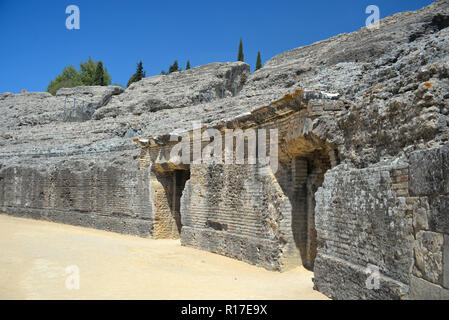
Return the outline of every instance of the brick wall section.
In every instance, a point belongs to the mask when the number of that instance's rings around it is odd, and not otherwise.
[[[291,205],[291,223],[292,237],[287,240],[294,243],[294,250],[297,251],[297,265],[302,265],[309,269],[313,269],[313,265],[316,254],[315,206],[315,193],[322,184],[324,174],[330,167],[329,158],[319,152],[314,152],[305,157],[295,157],[289,162],[282,162],[276,175],[276,179],[286,197],[288,198]]]
[[[181,238],[182,244],[221,254],[273,270],[282,270],[288,266],[288,252],[287,238],[291,239],[291,205],[272,175],[262,176],[258,174],[258,167],[254,165],[192,165],[190,180],[187,185],[182,198],[182,231]]]
[[[398,197],[408,197],[409,193],[409,170],[407,166],[406,168],[404,168],[392,169],[391,173],[392,185],[391,187],[392,189]]]
[[[285,193],[289,196],[292,207],[292,227],[293,237],[297,248],[299,249],[301,257],[301,264],[307,264],[307,241],[308,237],[307,228],[308,217],[307,214],[308,196],[307,191],[308,173],[308,160],[303,158],[293,158],[291,164],[291,172],[286,174],[291,176],[289,189],[284,186]]]
[[[329,162],[311,154],[311,158],[296,158],[287,163],[280,163],[280,167],[276,175],[261,175],[257,165],[191,165],[190,180],[184,192],[181,209],[182,225],[181,244],[218,253],[273,270],[283,271],[299,265],[312,267],[316,252],[316,235],[314,221],[314,193],[323,180],[324,171],[328,169]]]
[[[0,172],[0,211],[11,215],[45,220],[146,237],[152,236],[152,218],[151,205],[149,201],[149,184],[146,171],[130,171],[115,167],[102,168],[85,166],[75,166],[65,165],[53,169],[17,166],[3,168]]]

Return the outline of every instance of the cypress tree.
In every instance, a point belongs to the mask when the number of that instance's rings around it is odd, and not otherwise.
[[[127,88],[128,87],[133,83],[139,81],[144,78],[145,78],[146,74],[146,73],[143,69],[143,64],[141,60],[137,65],[136,71],[130,78],[127,84]]]
[[[190,62],[188,59],[186,66],[186,70],[189,70],[191,68],[190,63]]]
[[[258,70],[262,68],[262,64],[260,52],[259,50],[257,57],[256,66],[256,70]]]
[[[240,40],[238,55],[238,60],[236,61],[242,61],[243,63],[244,59],[243,46],[242,41],[242,37]]]
[[[96,70],[94,80],[94,85],[103,86],[105,85],[104,76],[104,70],[103,66],[102,61],[100,61],[97,63]]]
[[[140,81],[141,79],[145,78],[146,74],[144,70],[143,69],[143,65],[142,61],[140,61],[137,66],[136,75],[136,81]]]
[[[173,72],[180,71],[178,64],[178,62],[176,59],[173,64],[173,66],[172,64],[169,68],[168,74],[169,72],[169,74]]]

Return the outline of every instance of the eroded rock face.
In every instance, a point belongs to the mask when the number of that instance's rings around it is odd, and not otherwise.
[[[166,75],[162,75],[146,78],[133,84],[126,90],[125,94],[113,98],[110,104],[106,107],[97,111],[94,118],[99,119],[107,117],[115,117],[130,114],[140,115],[153,112],[178,108],[184,108],[203,103],[230,97],[235,96],[241,91],[250,72],[248,64],[237,62],[235,63],[214,63],[181,72],[176,72]]]
[[[443,249],[444,239],[443,234],[423,231],[421,231],[416,235],[415,252],[415,262],[414,274],[420,278],[422,278],[436,284],[442,284],[443,272]]]
[[[52,125],[47,129],[41,127],[40,132],[48,131],[49,136],[61,136],[72,130],[78,131],[79,125],[59,124],[57,120],[63,112],[63,98],[92,97],[97,107],[92,120],[82,124],[77,138],[73,137],[68,144],[77,144],[78,140],[87,139],[86,144],[95,145],[94,141],[123,137],[130,128],[138,136],[145,137],[171,133],[176,130],[187,130],[192,128],[192,121],[200,121],[204,124],[213,125],[274,102],[297,89],[318,90],[337,93],[341,96],[332,104],[344,105],[345,109],[330,117],[324,115],[314,120],[312,126],[313,133],[323,140],[336,145],[341,158],[361,168],[377,162],[384,157],[393,157],[405,150],[435,146],[449,138],[447,122],[448,113],[449,85],[449,30],[444,23],[448,6],[447,1],[438,1],[430,6],[416,12],[402,13],[382,20],[381,29],[372,31],[365,28],[350,34],[344,34],[308,46],[283,53],[269,60],[262,69],[249,74],[249,65],[242,63],[215,63],[168,75],[146,78],[132,85],[121,95],[117,89],[109,89],[112,93],[89,92],[86,88],[60,90],[55,98],[45,93],[26,93],[19,95],[3,94],[0,99],[2,109],[11,111],[5,112],[4,128],[20,131],[9,135],[18,137],[23,132],[30,139],[29,131],[24,129],[39,125]],[[46,143],[38,138],[33,138],[33,148],[41,149]],[[319,99],[315,99],[311,105],[326,105]],[[106,134],[91,140],[100,131]],[[31,108],[34,103],[43,107]],[[0,141],[6,146],[9,141]]]

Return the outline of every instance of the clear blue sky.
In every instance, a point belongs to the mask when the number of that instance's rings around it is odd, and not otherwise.
[[[188,58],[192,67],[213,62],[236,61],[239,39],[243,38],[245,60],[254,69],[258,50],[260,50],[263,62],[284,51],[309,44],[345,32],[352,32],[364,26],[367,15],[364,8],[375,3],[380,9],[381,18],[398,12],[418,9],[430,4],[433,0],[317,0],[313,1],[293,0],[248,1],[244,0],[171,1],[167,0],[158,1],[116,0],[103,1],[83,0],[24,1],[0,0],[0,92],[19,92],[23,88],[29,91],[45,91],[49,81],[58,75],[64,67],[71,64],[78,68],[81,61],[85,61],[90,56],[95,60],[102,60],[112,77],[111,81],[125,85],[135,70],[136,64],[139,60],[143,61],[147,76],[158,74],[176,59],[184,70]],[[66,15],[65,10],[70,3],[80,7],[80,30],[68,30],[65,26]]]

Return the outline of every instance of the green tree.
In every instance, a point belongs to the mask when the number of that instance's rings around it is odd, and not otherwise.
[[[47,92],[55,95],[57,91],[61,88],[69,88],[79,86],[86,86],[101,85],[106,86],[111,83],[111,77],[104,66],[102,62],[95,63],[89,56],[88,62],[80,62],[80,71],[79,71],[71,65],[64,68],[61,74],[51,81],[47,87]],[[100,75],[102,69],[103,71],[103,76]]]
[[[103,65],[102,61],[99,61],[97,64],[95,76],[94,81],[94,85],[103,86],[105,85],[104,76],[104,72]]]
[[[90,86],[95,85],[95,80],[97,68],[97,63],[90,57],[89,57],[87,62],[81,62],[80,65],[81,78],[83,85]],[[109,85],[111,82],[111,77],[108,73],[106,68],[104,67],[103,66],[104,81],[104,85]]]
[[[236,61],[242,61],[243,63],[244,59],[243,46],[242,41],[242,37],[240,40],[238,55],[238,60]]]
[[[178,61],[176,59],[173,64],[174,65],[170,65],[168,73],[170,74],[170,73],[178,71],[182,71],[181,70],[178,65]]]
[[[258,70],[262,68],[262,64],[260,52],[259,50],[257,57],[256,66],[256,70]]]
[[[146,77],[146,73],[143,69],[143,64],[141,60],[139,63],[137,63],[136,71],[130,78],[127,84],[127,87],[129,87],[132,83],[137,82]]]
[[[83,85],[80,73],[71,65],[64,68],[61,74],[51,81],[47,87],[47,91],[53,95],[55,95],[57,91],[61,88],[70,88]]]
[[[186,66],[186,70],[187,70],[191,69],[190,62],[188,59]]]

